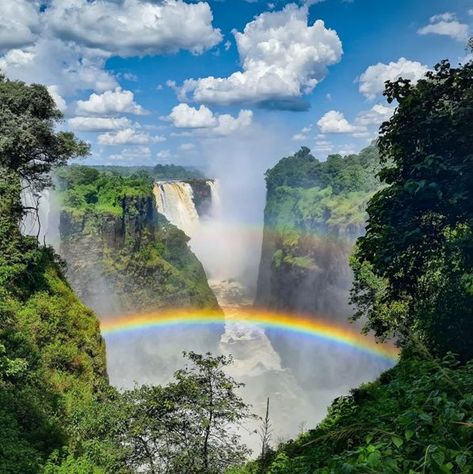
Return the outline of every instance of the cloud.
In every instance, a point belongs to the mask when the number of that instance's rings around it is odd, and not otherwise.
[[[203,136],[226,136],[247,128],[252,124],[253,112],[249,110],[241,110],[236,118],[229,114],[214,114],[210,109],[202,104],[198,109],[185,104],[179,104],[173,108],[168,118],[172,121],[173,125],[177,128],[194,129],[197,134]]]
[[[17,0],[2,0],[0,20],[0,50],[5,50],[22,47],[31,44],[35,41],[40,29],[39,1]]]
[[[169,149],[164,149],[166,150],[162,150],[157,153],[156,156],[159,160],[166,162],[172,157],[172,155]]]
[[[357,116],[356,120],[356,124],[363,126],[367,126],[374,125],[378,126],[385,121],[389,120],[393,114],[395,109],[392,107],[386,106],[382,104],[375,104],[370,110],[362,112]]]
[[[461,42],[467,42],[469,35],[469,28],[467,24],[461,23],[457,20],[455,14],[448,12],[440,14],[430,17],[429,24],[421,28],[417,32],[421,35],[434,34],[446,36]]]
[[[236,118],[228,114],[222,114],[217,116],[218,124],[212,131],[214,135],[221,136],[226,136],[235,133],[244,129],[251,125],[253,116],[253,112],[249,110],[241,110]]]
[[[297,141],[303,141],[307,139],[308,137],[308,135],[312,129],[312,126],[309,126],[302,128],[301,131],[292,136],[292,140]]]
[[[182,151],[190,151],[194,149],[195,147],[196,146],[192,143],[184,143],[179,146],[179,149]]]
[[[165,142],[166,138],[161,136],[157,136],[153,137],[146,133],[138,132],[131,128],[125,128],[127,129],[120,130],[114,133],[109,132],[102,134],[98,136],[98,142],[100,145],[104,145],[108,146],[113,145],[127,145],[131,144],[142,145],[152,143]]]
[[[151,149],[147,146],[137,146],[133,147],[125,148],[118,154],[113,154],[109,156],[109,160],[116,162],[126,162],[124,163],[135,162],[136,160],[149,159],[151,156]]]
[[[365,131],[364,127],[356,125],[349,123],[342,112],[332,110],[328,112],[318,120],[317,125],[319,126],[321,133],[335,133],[339,134],[352,133],[363,131]]]
[[[212,26],[213,16],[208,2],[188,3],[181,0],[167,0],[158,2],[154,0],[100,0],[92,2],[87,0],[2,0],[0,23],[0,69],[11,78],[30,82],[37,82],[56,87],[59,95],[74,95],[78,90],[91,89],[100,93],[119,86],[113,74],[105,70],[105,61],[113,55],[125,57],[173,53],[183,49],[199,54],[212,47],[223,39],[220,31]]]
[[[76,109],[79,114],[105,115],[116,114],[121,114],[125,113],[137,115],[145,115],[146,111],[139,105],[135,103],[133,91],[122,90],[119,86],[114,90],[108,90],[101,94],[92,93],[87,101],[78,100]]]
[[[114,55],[125,57],[175,53],[182,49],[190,51],[195,54],[199,54],[219,43],[222,38],[221,31],[212,27],[213,16],[209,4],[204,2],[196,3],[186,3],[181,0],[168,0],[161,2],[142,0],[125,0],[121,1],[107,0],[92,2],[85,0],[53,0],[44,13],[49,28],[59,37],[92,48],[100,49]]]
[[[430,22],[433,23],[441,21],[446,21],[446,22],[455,20],[456,19],[456,15],[454,13],[450,12],[447,12],[439,14],[433,16],[430,18]]]
[[[67,106],[66,102],[62,96],[58,93],[58,89],[57,86],[48,86],[47,88],[50,95],[51,95],[55,102],[57,108],[63,113],[67,110]]]
[[[359,78],[359,91],[369,99],[375,99],[377,95],[381,94],[384,90],[386,81],[394,81],[400,78],[409,79],[414,83],[423,77],[428,70],[427,66],[415,61],[411,61],[401,57],[398,61],[387,64],[379,63],[368,67]]]
[[[202,104],[198,109],[190,106],[184,103],[181,103],[173,108],[169,117],[172,121],[175,128],[209,128],[217,126],[218,123],[212,111]]]
[[[377,127],[383,122],[389,120],[395,109],[381,104],[375,104],[370,110],[360,112],[352,123],[347,120],[342,112],[333,110],[329,111],[318,120],[317,124],[322,134],[349,134],[355,138],[367,138],[375,135]]]
[[[262,13],[244,27],[244,31],[234,33],[242,67],[242,71],[235,72],[228,77],[215,77],[211,76],[198,79],[187,79],[179,89],[179,96],[182,101],[192,100],[200,103],[226,105],[238,103],[270,103],[273,107],[279,101],[287,101],[311,92],[314,88],[326,75],[328,66],[339,62],[342,54],[342,45],[336,31],[326,28],[323,21],[318,20],[312,25],[308,24],[308,9],[291,4],[280,11]]]
[[[11,49],[4,56],[0,57],[0,68],[9,78],[22,80],[26,82],[37,82],[56,87],[57,92],[62,95],[70,95],[81,89],[93,89],[100,91],[111,89],[118,85],[115,78],[108,72],[104,68],[106,58],[102,55],[84,49],[73,44],[67,44],[57,39],[40,38],[35,44],[21,49]]]
[[[128,118],[122,117],[118,118],[104,117],[91,117],[77,116],[79,117],[74,117],[68,120],[68,123],[71,128],[76,131],[95,132],[110,131],[131,128],[132,124]]]

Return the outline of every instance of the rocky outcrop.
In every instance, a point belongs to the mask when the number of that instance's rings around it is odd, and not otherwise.
[[[185,180],[191,186],[193,193],[193,199],[197,212],[200,217],[208,215],[210,213],[212,205],[212,194],[211,183],[214,182],[210,180],[199,179]]]
[[[78,213],[70,209],[62,209],[60,223],[61,244],[59,253],[67,263],[67,277],[82,301],[96,310],[100,314],[105,315],[127,312],[148,311],[170,306],[177,307],[217,308],[218,304],[209,286],[202,266],[187,245],[188,239],[184,233],[167,222],[166,218],[157,212],[152,192],[147,197],[121,197],[113,213],[90,210]]]
[[[310,232],[279,232],[266,228],[264,234],[257,289],[256,305],[281,311],[320,316],[328,316],[332,319],[344,321],[349,314],[348,295],[352,279],[352,274],[348,264],[348,259],[357,237],[362,234],[364,228],[360,228],[349,236],[343,237],[328,233]]]

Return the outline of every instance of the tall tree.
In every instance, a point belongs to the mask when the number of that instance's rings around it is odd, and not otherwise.
[[[70,132],[56,132],[55,127],[62,118],[62,114],[57,108],[53,99],[45,86],[36,84],[28,85],[19,81],[10,81],[0,74],[0,196],[2,200],[0,210],[15,218],[19,221],[24,210],[20,200],[21,186],[26,187],[32,192],[36,194],[50,183],[49,173],[53,167],[65,164],[69,159],[86,155],[90,149],[87,144],[79,140]],[[5,190],[6,184],[10,185],[7,194]]]
[[[128,407],[128,426],[123,435],[124,444],[130,449],[130,464],[140,472],[177,474],[184,472],[190,474],[205,474],[222,473],[228,467],[243,461],[248,452],[241,442],[237,429],[240,422],[249,416],[248,408],[236,392],[242,386],[225,373],[225,368],[232,362],[231,358],[223,356],[201,355],[192,352],[185,354],[191,364],[175,373],[175,381],[164,387],[155,387],[143,386],[125,394]]]
[[[367,317],[366,330],[372,330],[381,338],[395,336],[403,345],[414,336],[434,352],[441,354],[451,350],[465,360],[473,356],[473,216],[473,87],[473,61],[455,68],[444,60],[415,85],[403,79],[387,83],[385,93],[389,102],[397,102],[398,106],[392,118],[381,126],[379,144],[382,166],[380,177],[386,186],[371,199],[368,208],[368,221],[366,235],[359,239],[352,263],[355,275],[351,301],[358,307],[355,318]]]

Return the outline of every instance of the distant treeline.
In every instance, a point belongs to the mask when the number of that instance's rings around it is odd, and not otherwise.
[[[178,179],[182,180],[191,179],[204,179],[205,177],[201,171],[195,168],[181,166],[179,165],[169,164],[163,165],[159,164],[153,167],[151,166],[134,166],[96,165],[91,167],[104,172],[106,171],[118,174],[124,176],[130,176],[134,174],[146,174],[151,176],[156,179]]]

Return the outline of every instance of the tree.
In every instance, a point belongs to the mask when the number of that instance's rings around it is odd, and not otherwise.
[[[45,86],[36,84],[28,85],[19,81],[10,81],[0,74],[0,180],[18,184],[9,206],[8,213],[19,222],[25,209],[20,203],[20,183],[35,195],[50,183],[49,173],[53,167],[62,165],[72,158],[86,155],[90,149],[87,144],[79,140],[70,132],[56,132],[54,127],[62,118],[62,114],[57,108],[53,99]],[[0,188],[0,197],[3,202],[6,198]]]
[[[414,337],[435,353],[455,352],[465,361],[473,356],[471,340],[473,333],[473,127],[473,62],[454,68],[444,60],[415,85],[403,79],[387,83],[385,93],[389,103],[397,101],[398,105],[393,117],[381,126],[379,142],[382,168],[379,174],[385,185],[369,202],[366,235],[359,239],[352,263],[355,277],[351,300],[357,307],[355,318],[367,317],[366,330],[373,330],[378,337],[383,338],[395,336],[402,346]]]
[[[270,401],[268,396],[266,406],[265,416],[260,427],[259,432],[261,443],[260,466],[260,471],[264,473],[266,469],[269,460],[268,458],[272,453],[271,446],[272,430],[272,426],[269,415]]]
[[[228,467],[244,461],[248,451],[241,443],[237,428],[240,422],[249,416],[248,407],[235,392],[243,385],[236,382],[223,371],[233,360],[224,356],[201,355],[191,352],[183,354],[188,358],[190,365],[175,373],[174,381],[165,387],[155,386],[143,386],[124,394],[128,412],[128,425],[123,435],[123,442],[131,451],[129,458],[130,465],[141,472],[158,473],[178,473],[199,474],[222,473]]]

